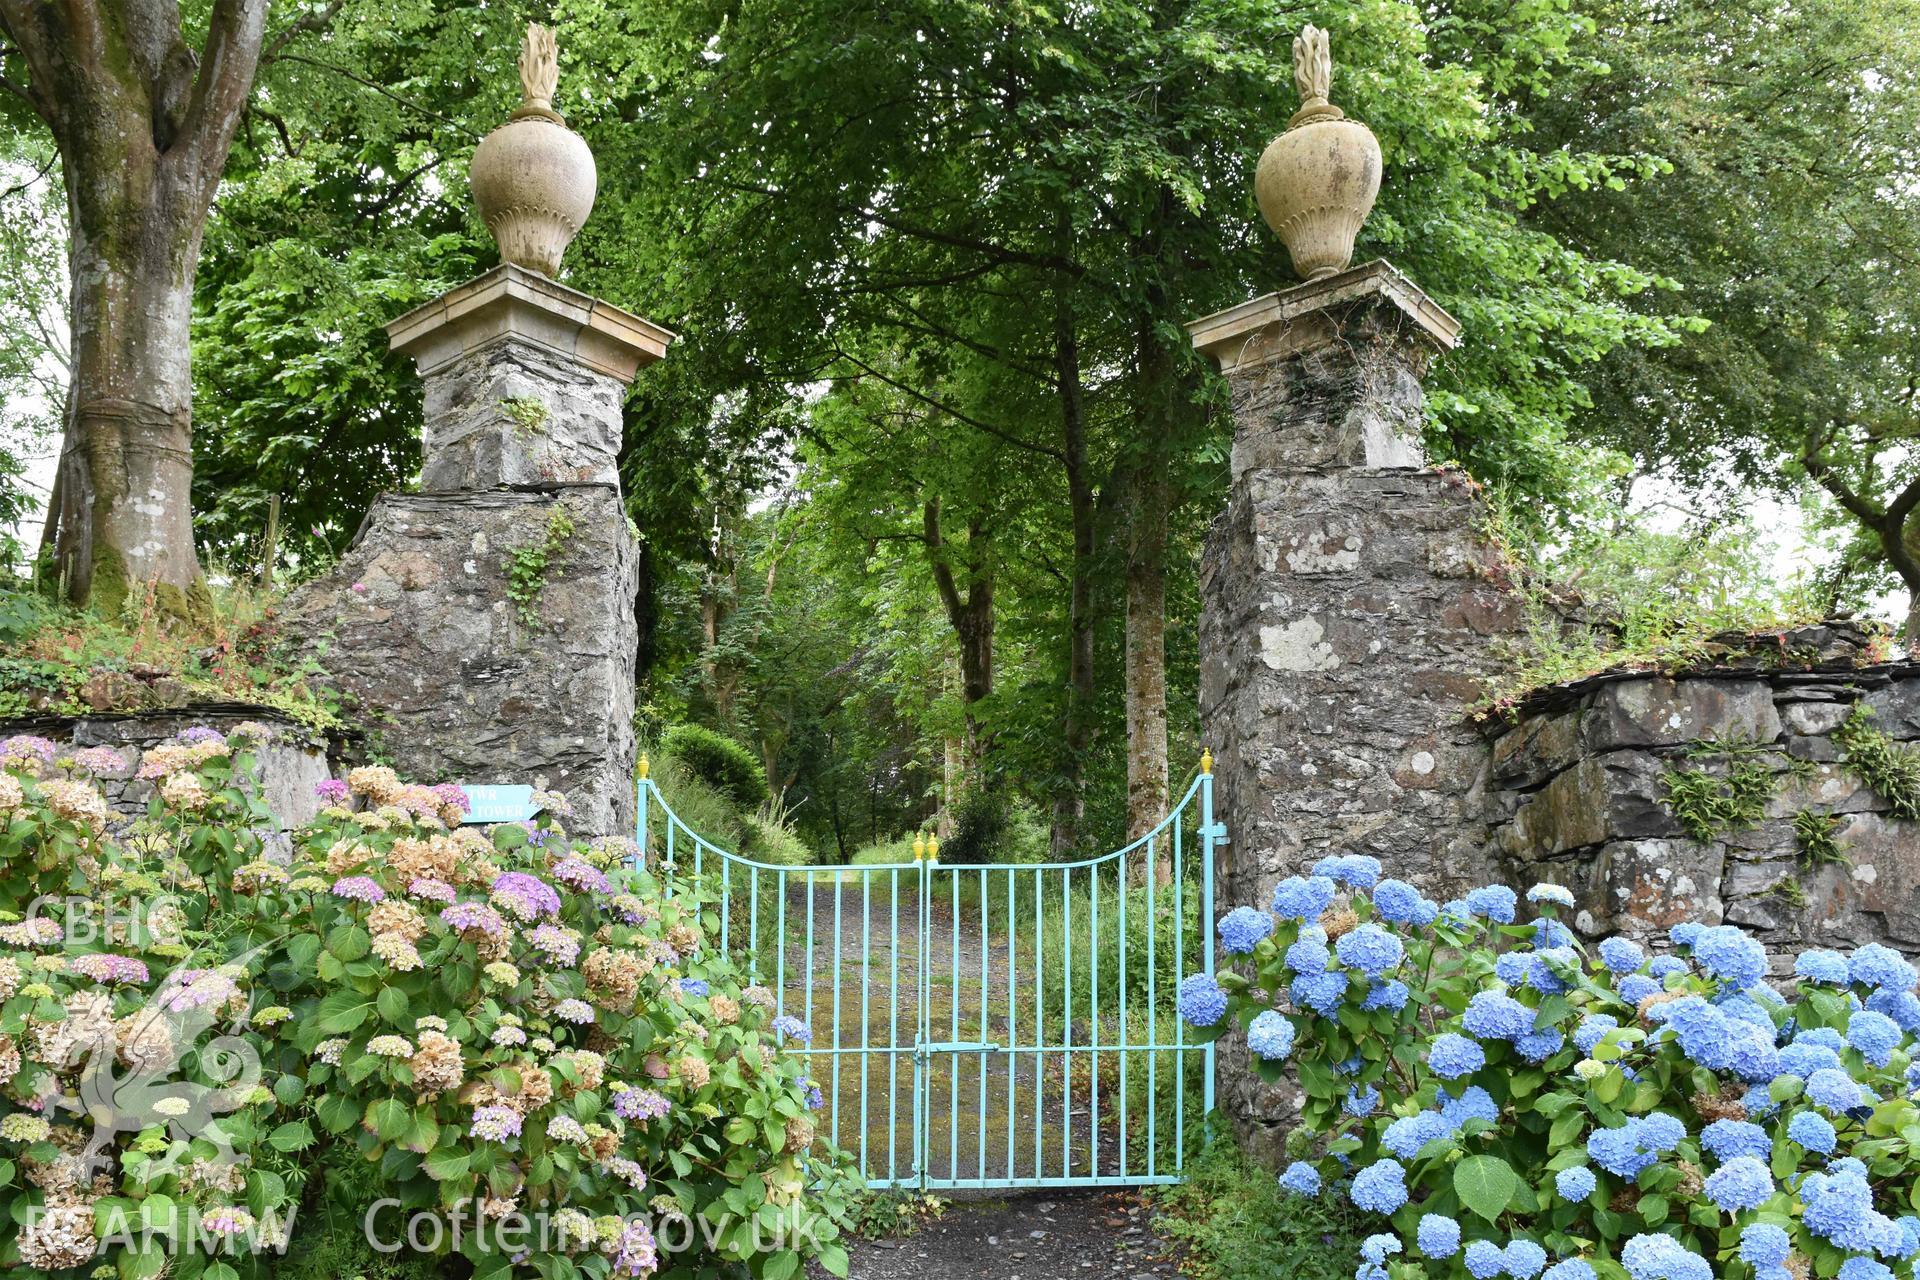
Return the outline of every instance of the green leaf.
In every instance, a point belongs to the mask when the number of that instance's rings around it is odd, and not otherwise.
[[[429,1176],[437,1181],[448,1181],[463,1177],[468,1173],[471,1162],[470,1153],[451,1148],[433,1150],[425,1157],[424,1166]]]
[[[331,1035],[351,1033],[365,1021],[372,1009],[374,1003],[353,990],[336,990],[323,998],[316,1011],[317,1024],[322,1031]]]
[[[372,1104],[368,1113],[377,1134],[381,1139],[389,1141],[402,1137],[408,1132],[411,1124],[411,1110],[402,1102],[396,1099],[382,1099]]]
[[[1454,1169],[1453,1186],[1463,1205],[1491,1223],[1506,1209],[1520,1183],[1519,1177],[1505,1159],[1490,1155],[1478,1155],[1462,1160]]]
[[[406,994],[395,986],[383,986],[376,997],[376,1004],[381,1017],[393,1026],[412,1031],[414,1020],[411,1004]]]
[[[276,1150],[289,1153],[304,1150],[314,1142],[314,1135],[305,1120],[297,1120],[280,1125],[269,1134],[268,1143]]]

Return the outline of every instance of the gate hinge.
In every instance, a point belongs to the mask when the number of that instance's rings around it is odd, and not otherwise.
[[[1215,822],[1207,829],[1207,833],[1216,843],[1225,844],[1230,843],[1230,839],[1226,825],[1222,822]]]

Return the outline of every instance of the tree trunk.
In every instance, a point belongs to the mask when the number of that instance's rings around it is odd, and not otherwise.
[[[0,25],[29,70],[26,87],[7,86],[32,102],[58,147],[69,200],[72,348],[72,378],[51,523],[59,575],[69,599],[114,611],[134,592],[151,589],[161,610],[185,616],[203,609],[206,597],[192,537],[190,324],[193,285],[205,222],[259,58],[268,0],[214,0],[201,52],[184,43],[176,0],[0,0]]]
[[[191,522],[191,380],[189,342],[194,266],[199,250],[199,225],[184,231],[176,215],[152,210],[144,219],[160,243],[141,247],[132,255],[118,253],[80,230],[79,200],[73,198],[75,230],[71,252],[74,386],[59,464],[55,545],[58,569],[70,600],[113,613],[131,596],[150,589],[161,612],[188,617],[205,605]]]
[[[1070,296],[1062,290],[1055,298],[1055,357],[1063,427],[1063,444],[1073,545],[1069,582],[1067,699],[1062,728],[1063,759],[1053,801],[1050,846],[1054,860],[1066,860],[1075,850],[1084,813],[1084,761],[1092,736],[1091,716],[1094,697],[1092,586],[1095,539],[1095,498],[1090,476],[1076,325]]]
[[[977,521],[969,524],[965,558],[968,591],[962,597],[950,558],[951,545],[945,538],[939,499],[929,499],[923,506],[923,538],[943,607],[958,639],[962,700],[965,708],[966,776],[962,791],[976,779],[988,746],[976,709],[993,691],[995,634],[993,534]]]
[[[1171,484],[1163,467],[1142,467],[1129,487],[1127,580],[1125,626],[1125,696],[1128,739],[1127,764],[1127,837],[1130,841],[1146,834],[1166,815],[1169,798],[1165,647],[1166,578],[1165,561]],[[1166,884],[1171,876],[1171,842],[1162,841],[1156,851],[1156,881]]]

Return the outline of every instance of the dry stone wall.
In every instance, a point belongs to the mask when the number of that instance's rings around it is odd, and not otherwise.
[[[324,737],[265,708],[220,703],[182,705],[161,711],[80,716],[40,716],[0,722],[0,736],[35,734],[51,741],[64,752],[104,746],[114,749],[124,762],[121,768],[94,775],[111,811],[121,820],[144,816],[154,787],[137,776],[147,750],[172,742],[188,728],[207,727],[227,734],[248,721],[271,729],[271,740],[254,751],[258,764],[255,782],[274,817],[289,828],[309,822],[321,808],[315,785],[343,771],[345,764],[356,758],[357,745]]]
[[[1903,797],[1863,759],[1877,745],[1920,752],[1920,664],[1879,662],[1871,636],[1838,624],[1801,629],[1756,647],[1759,658],[1672,675],[1609,676],[1551,692],[1526,709],[1490,742],[1489,841],[1506,879],[1518,884],[1550,879],[1574,889],[1581,932],[1653,938],[1685,918],[1738,923],[1764,939],[1780,964],[1806,944],[1852,946],[1873,940],[1920,951],[1920,823],[1896,815]]]

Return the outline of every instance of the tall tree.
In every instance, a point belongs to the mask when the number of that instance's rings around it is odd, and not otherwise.
[[[1853,600],[1895,586],[1909,597],[1908,636],[1920,641],[1920,149],[1920,1],[1904,0],[1599,0],[1578,75],[1535,103],[1542,153],[1568,143],[1653,152],[1670,174],[1625,190],[1596,185],[1545,207],[1540,216],[1560,237],[1599,255],[1622,253],[1669,282],[1654,304],[1672,318],[1701,317],[1707,324],[1681,344],[1615,351],[1591,378],[1595,408],[1578,419],[1583,434],[1631,453],[1641,465],[1721,494],[1740,491],[1729,479],[1789,494],[1811,482],[1858,535],[1848,559]]]
[[[26,69],[24,84],[9,77],[4,86],[31,103],[58,148],[69,203],[72,348],[64,443],[55,488],[55,551],[69,597],[114,608],[127,594],[151,583],[164,609],[187,614],[203,591],[191,520],[191,381],[189,357],[193,286],[207,214],[253,81],[266,29],[268,0],[214,0],[199,48],[189,43],[176,0],[0,0],[0,28],[9,40],[8,63]]]

